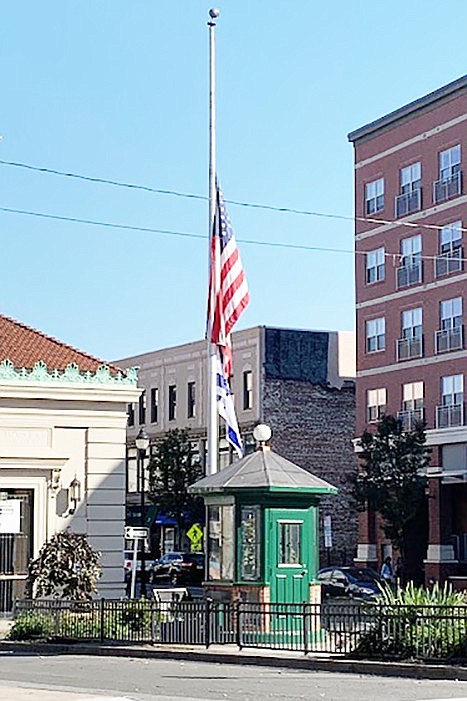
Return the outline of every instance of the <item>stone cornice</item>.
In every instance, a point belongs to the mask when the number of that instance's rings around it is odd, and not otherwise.
[[[32,369],[22,368],[16,368],[10,360],[4,360],[0,365],[0,381],[18,383],[82,385],[127,387],[136,387],[138,378],[137,368],[129,368],[122,372],[112,374],[108,366],[102,365],[94,372],[88,371],[82,372],[76,364],[69,364],[64,371],[54,370],[49,371],[46,364],[41,361],[36,363]]]

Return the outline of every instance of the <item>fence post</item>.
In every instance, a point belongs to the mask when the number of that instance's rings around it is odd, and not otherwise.
[[[238,599],[235,605],[236,607],[236,643],[240,651],[243,645],[242,627],[241,610],[241,601]]]
[[[101,597],[99,604],[99,620],[100,618],[99,627],[99,634],[100,642],[103,643],[105,638],[104,623],[105,625],[105,599]]]
[[[307,655],[309,651],[310,624],[310,617],[309,604],[305,603],[303,613],[303,636],[304,654]]]
[[[211,640],[211,609],[212,599],[208,597],[205,602],[205,648],[209,648]]]
[[[151,605],[150,614],[150,625],[151,633],[150,640],[151,644],[154,644],[155,640],[154,621],[155,621],[154,612],[154,607],[155,603],[154,600],[150,600],[150,607]]]

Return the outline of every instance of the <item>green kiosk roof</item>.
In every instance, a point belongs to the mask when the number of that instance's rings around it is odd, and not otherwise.
[[[338,489],[332,485],[275,453],[268,446],[262,445],[256,452],[245,457],[215,474],[205,477],[198,481],[189,488],[189,492],[200,494],[211,492],[234,492],[238,490],[248,490],[274,492],[296,492],[312,494],[332,494],[337,493]]]

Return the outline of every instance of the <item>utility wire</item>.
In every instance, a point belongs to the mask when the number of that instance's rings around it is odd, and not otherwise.
[[[309,210],[278,206],[227,199],[226,202],[235,206],[299,215],[315,217],[380,225],[395,225],[408,228],[427,229],[439,231],[444,228],[442,225],[430,224],[406,221],[343,215],[332,213],[318,212]],[[0,159],[0,165],[8,166],[48,174],[95,183],[171,196],[182,198],[207,201],[207,196],[167,189],[162,189],[149,186],[103,178],[88,176],[77,173],[63,171],[46,167],[41,167],[28,164]],[[467,228],[459,227],[460,231],[467,232]]]
[[[204,234],[200,234],[132,225],[59,215],[20,209],[0,207],[0,212],[73,223],[77,223],[114,229],[153,233],[161,235],[197,239],[207,241],[208,237]],[[242,244],[285,249],[357,255],[366,255],[367,252],[348,249],[340,249],[282,242],[265,241],[237,238],[238,242]],[[392,260],[394,267],[403,259],[400,253],[385,252],[384,257]],[[436,260],[439,256],[418,255],[413,257],[414,260]],[[462,263],[467,262],[467,259],[456,256],[452,258]]]

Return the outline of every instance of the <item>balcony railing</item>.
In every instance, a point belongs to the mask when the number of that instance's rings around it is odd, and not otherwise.
[[[405,287],[421,283],[423,278],[423,266],[422,261],[417,261],[409,265],[402,266],[397,269],[397,288]]]
[[[409,192],[400,195],[395,198],[395,207],[396,217],[399,218],[421,209],[421,188],[417,188]]]
[[[424,419],[424,409],[420,408],[407,411],[400,411],[397,413],[397,417],[401,422],[403,431],[411,431],[415,429],[417,423],[423,423]]]
[[[463,326],[441,330],[435,331],[435,351],[437,354],[456,350],[463,350]]]
[[[436,427],[441,429],[462,426],[464,425],[464,404],[454,404],[449,406],[442,405],[436,407]]]
[[[438,278],[449,274],[453,272],[463,271],[463,251],[462,247],[446,253],[441,254],[435,258],[435,276]]]
[[[421,357],[423,356],[423,339],[422,335],[417,337],[397,339],[396,346],[397,361],[398,361]]]
[[[462,172],[460,171],[446,178],[441,179],[433,183],[433,199],[435,204],[455,197],[462,193]]]

